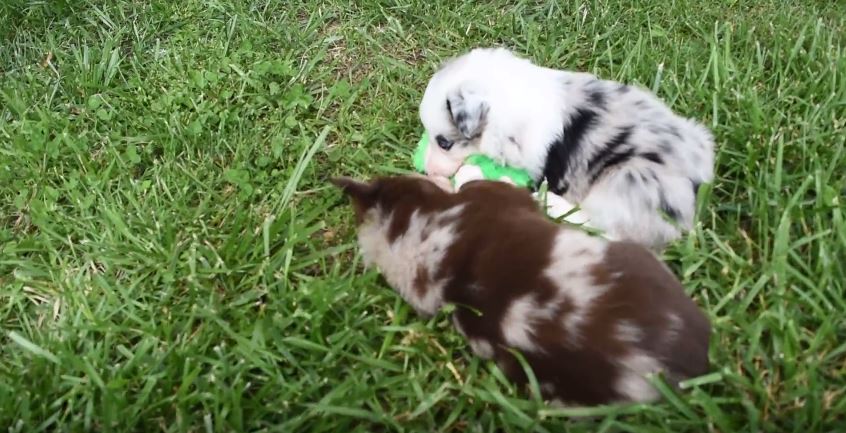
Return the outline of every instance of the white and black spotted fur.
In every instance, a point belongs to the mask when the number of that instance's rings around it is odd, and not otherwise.
[[[599,79],[590,74],[543,68],[502,48],[490,49],[479,48],[448,62],[431,78],[420,106],[420,117],[432,141],[433,152],[426,164],[430,174],[449,176],[454,174],[463,159],[471,153],[483,153],[509,165],[524,168],[539,182],[547,179],[551,191],[560,197],[557,213],[562,214],[571,210],[570,203],[578,204],[582,213],[579,217],[605,232],[610,238],[631,240],[659,250],[693,226],[697,188],[713,178],[714,145],[711,133],[697,122],[676,115],[654,95],[642,88]]]

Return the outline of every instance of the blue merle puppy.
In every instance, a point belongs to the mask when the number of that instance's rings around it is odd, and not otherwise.
[[[547,180],[552,194],[547,195],[548,213],[555,217],[569,213],[577,204],[579,209],[568,218],[571,222],[585,223],[601,230],[611,239],[628,240],[659,250],[693,227],[697,188],[713,179],[714,145],[712,134],[702,124],[675,114],[653,94],[641,88],[600,79],[590,74],[551,69],[539,66],[502,48],[479,48],[447,62],[430,80],[420,107],[420,117],[432,141],[426,165],[428,174],[435,176],[456,176],[457,186],[480,177],[480,173],[460,164],[471,153],[483,153],[503,163],[528,170],[538,183]]]

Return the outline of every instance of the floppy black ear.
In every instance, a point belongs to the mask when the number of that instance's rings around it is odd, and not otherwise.
[[[484,128],[489,108],[488,103],[482,98],[481,93],[470,88],[466,85],[461,85],[455,90],[447,95],[446,105],[451,117],[453,123],[465,139],[471,139],[481,134]]]

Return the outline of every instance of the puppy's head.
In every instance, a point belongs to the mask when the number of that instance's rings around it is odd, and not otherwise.
[[[430,138],[429,150],[426,156],[426,173],[443,176],[452,176],[470,154],[479,153],[479,142],[484,133],[492,106],[489,97],[489,86],[479,66],[483,63],[478,58],[486,52],[478,49],[446,63],[429,81],[420,106],[420,118]]]
[[[430,138],[426,159],[426,172],[433,175],[452,176],[468,156],[479,151],[479,142],[485,127],[490,106],[485,100],[482,91],[474,89],[470,83],[464,83],[444,92],[436,86],[430,84],[421,106],[421,118]]]
[[[506,48],[478,48],[446,62],[434,75],[429,82],[420,105],[420,118],[430,138],[425,168],[427,173],[442,176],[452,176],[468,156],[474,153],[498,152],[498,149],[479,149],[483,137],[489,145],[502,139],[496,119],[516,120],[525,107],[521,105],[524,101],[525,86],[535,86],[526,72],[535,68],[528,60],[520,58]]]
[[[447,206],[451,195],[440,186],[423,176],[398,176],[377,178],[369,182],[360,181],[345,177],[331,179],[331,182],[342,190],[346,196],[350,197],[356,216],[357,223],[360,225],[376,223],[390,215],[401,214],[409,214],[416,210],[428,211]]]

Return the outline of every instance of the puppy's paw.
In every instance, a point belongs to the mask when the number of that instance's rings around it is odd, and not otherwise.
[[[442,189],[448,192],[454,192],[453,186],[450,181],[447,177],[441,176],[429,175],[428,178],[430,181]]]
[[[464,165],[459,168],[454,177],[455,189],[457,192],[465,184],[472,181],[479,180],[483,180],[484,176],[480,167],[473,165]]]
[[[546,212],[550,218],[557,219],[567,215],[564,219],[568,222],[574,224],[586,224],[589,220],[583,211],[579,210],[573,211],[576,207],[564,198],[548,191],[545,196]],[[544,198],[540,197],[539,192],[534,192],[533,197],[540,203],[544,203]]]

